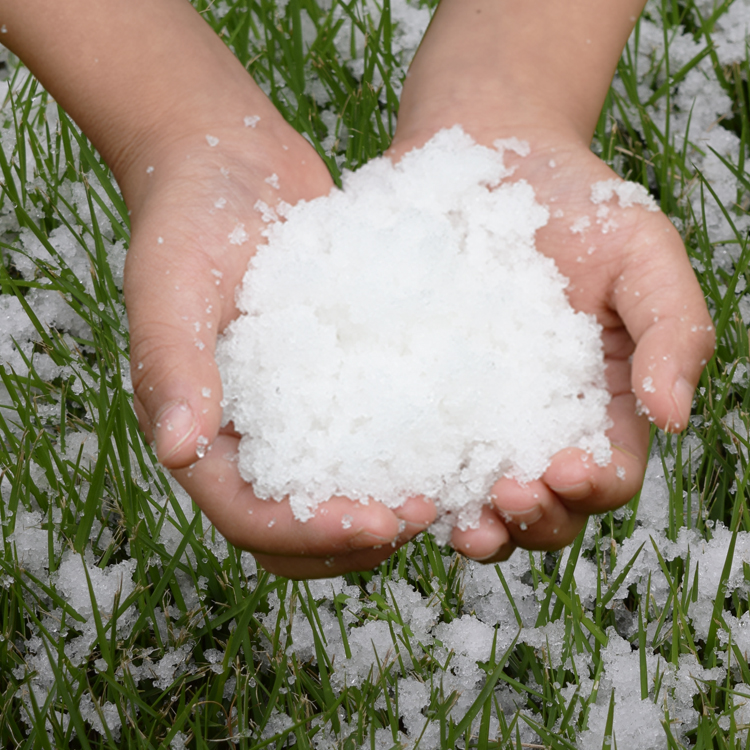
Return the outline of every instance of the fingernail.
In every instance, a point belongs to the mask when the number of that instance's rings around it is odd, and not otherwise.
[[[692,401],[694,389],[684,377],[680,377],[673,387],[671,392],[674,406],[674,412],[670,416],[667,426],[667,429],[675,430],[679,431],[685,427],[681,414],[689,412],[692,405]]]
[[[524,532],[528,527],[541,519],[543,515],[543,511],[539,504],[527,509],[510,511],[498,508],[498,512],[506,523],[512,523],[518,526]]]
[[[392,544],[398,537],[398,535],[394,537],[386,537],[376,534],[365,529],[361,529],[357,534],[350,538],[348,544],[350,548],[357,549],[365,549],[372,548],[376,549],[383,546]]]
[[[197,426],[197,421],[186,400],[182,399],[165,404],[158,413],[154,423],[154,432],[158,458],[162,463],[174,455],[191,435]]]
[[[575,484],[562,487],[549,486],[552,491],[568,500],[578,500],[583,499],[589,496],[591,492],[591,486],[588,481],[584,481]]]

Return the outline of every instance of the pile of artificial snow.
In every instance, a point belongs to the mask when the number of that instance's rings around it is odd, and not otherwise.
[[[494,482],[504,474],[525,481],[541,476],[555,452],[572,445],[591,452],[599,464],[609,461],[607,403],[600,329],[593,317],[573,311],[564,293],[567,282],[551,260],[535,251],[534,233],[547,222],[548,211],[536,202],[533,190],[525,181],[502,182],[512,172],[503,165],[503,149],[525,150],[519,141],[497,142],[497,150],[476,145],[459,127],[439,133],[423,148],[407,154],[397,165],[382,157],[344,178],[344,190],[283,210],[285,220],[270,224],[237,295],[241,316],[229,326],[216,351],[224,388],[224,416],[242,435],[238,468],[260,498],[289,498],[296,516],[306,521],[318,504],[337,494],[364,501],[373,498],[394,508],[416,494],[434,499],[441,514],[452,513],[441,533],[457,521],[464,527],[475,522]]]

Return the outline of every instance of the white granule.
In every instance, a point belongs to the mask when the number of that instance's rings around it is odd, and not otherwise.
[[[247,233],[242,223],[238,223],[228,237],[230,244],[237,245],[241,245],[245,243],[249,238]]]
[[[209,146],[209,147],[213,147],[217,146],[219,142],[219,138],[216,137],[211,135],[206,135],[206,140]]]
[[[573,224],[569,227],[572,234],[583,234],[585,230],[591,226],[591,222],[588,216],[584,215],[575,220]]]
[[[260,120],[261,119],[257,114],[252,116],[246,116],[243,120],[245,127],[255,128]]]
[[[655,393],[656,389],[653,384],[653,378],[650,376],[646,376],[642,382],[642,386],[644,391],[650,393]]]
[[[644,205],[648,211],[658,211],[659,207],[654,199],[643,185],[618,179],[612,179],[594,183],[591,187],[590,199],[595,204],[605,203],[617,196],[620,207],[627,208],[636,205]]]
[[[274,172],[271,176],[267,177],[264,181],[272,187],[277,190],[281,189],[280,188],[278,175]]]
[[[534,233],[547,222],[548,210],[535,202],[533,189],[525,181],[508,182],[501,151],[477,145],[458,128],[439,133],[422,149],[410,152],[396,166],[383,157],[344,177],[344,190],[285,209],[285,219],[264,229],[269,244],[259,246],[236,297],[241,316],[228,326],[215,351],[224,387],[224,416],[242,435],[238,470],[260,498],[289,499],[296,517],[306,521],[326,499],[338,494],[362,501],[372,498],[394,508],[414,494],[435,500],[441,519],[433,530],[444,540],[457,522],[463,529],[476,523],[493,484],[504,475],[527,481],[542,475],[555,452],[570,446],[589,451],[600,465],[610,461],[607,406],[600,328],[593,317],[573,311],[565,295],[566,281],[552,261],[535,251]]]

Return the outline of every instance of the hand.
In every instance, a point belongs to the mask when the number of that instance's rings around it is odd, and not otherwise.
[[[218,529],[234,545],[252,551],[271,572],[297,577],[327,576],[375,566],[433,519],[434,509],[422,500],[413,500],[395,513],[376,503],[365,506],[338,497],[330,501],[313,520],[303,524],[292,517],[288,504],[259,500],[239,475],[233,460],[239,438],[230,431],[219,436],[221,384],[213,356],[217,335],[236,314],[233,295],[261,238],[262,217],[253,207],[259,199],[272,206],[280,199],[292,203],[327,193],[333,185],[328,171],[313,149],[284,121],[229,50],[185,0],[112,0],[106,4],[87,0],[7,0],[0,9],[5,44],[15,51],[80,125],[113,170],[131,213],[132,237],[127,259],[125,291],[130,327],[135,406],[148,440],[155,440],[157,453]]]
[[[235,459],[240,438],[230,429],[220,430],[222,386],[214,358],[217,334],[236,316],[235,295],[264,229],[262,212],[253,208],[259,200],[271,207],[281,200],[291,203],[329,193],[333,183],[326,167],[306,141],[293,131],[267,101],[252,111],[262,113],[256,127],[246,126],[240,117],[169,143],[148,168],[147,193],[132,216],[132,238],[127,260],[125,292],[131,331],[131,361],[137,414],[149,440],[155,440],[157,454],[221,533],[234,545],[252,552],[269,571],[293,577],[315,577],[374,567],[433,520],[433,506],[417,498],[394,512],[379,503],[364,505],[339,497],[324,504],[312,519],[302,524],[293,517],[288,502],[261,501],[240,477]]]
[[[566,449],[555,455],[542,478],[524,485],[503,477],[493,487],[491,504],[484,509],[479,528],[453,532],[453,547],[473,558],[492,563],[509,557],[516,545],[531,549],[556,549],[571,542],[591,514],[615,509],[630,500],[640,487],[647,462],[649,418],[662,428],[677,432],[687,426],[694,388],[713,349],[714,333],[702,294],[677,231],[663,214],[640,205],[623,208],[616,199],[605,204],[607,216],[591,200],[592,184],[619,178],[589,150],[590,137],[616,62],[642,1],[630,0],[615,7],[595,0],[546,7],[543,13],[529,0],[464,0],[443,0],[413,63],[404,88],[396,135],[390,151],[394,159],[423,144],[439,129],[459,124],[480,143],[491,147],[496,139],[514,137],[527,141],[532,152],[524,159],[506,151],[506,165],[517,167],[512,179],[526,179],[535,189],[538,201],[550,208],[550,222],[537,233],[537,250],[554,259],[570,283],[568,295],[573,308],[595,315],[602,326],[607,382],[612,398],[608,411],[614,426],[607,432],[613,447],[612,463],[601,468],[580,450]]]

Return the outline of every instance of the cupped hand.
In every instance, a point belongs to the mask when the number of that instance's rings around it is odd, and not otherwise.
[[[328,170],[314,151],[266,101],[246,113],[223,117],[163,146],[149,164],[141,163],[144,181],[137,200],[132,200],[132,239],[127,260],[125,292],[130,324],[132,371],[137,414],[148,439],[154,442],[157,454],[217,528],[234,545],[252,552],[269,571],[292,577],[309,578],[374,567],[433,520],[434,508],[422,500],[414,499],[395,512],[376,502],[365,505],[342,498],[332,498],[305,524],[293,518],[288,502],[258,499],[238,473],[236,457],[239,437],[229,429],[220,429],[222,386],[214,358],[217,336],[236,315],[235,294],[257,245],[263,242],[264,215],[281,201],[292,204],[328,193],[333,184]]]
[[[549,223],[536,234],[537,250],[554,259],[570,283],[568,295],[573,308],[596,316],[601,326],[610,402],[612,461],[601,467],[579,450],[567,449],[556,454],[542,477],[523,486],[507,478],[499,478],[478,528],[454,532],[452,542],[459,551],[488,562],[507,558],[516,545],[531,549],[556,549],[572,541],[590,514],[608,511],[626,503],[640,488],[647,462],[649,419],[664,430],[679,431],[687,425],[695,386],[714,345],[714,333],[705,302],[677,230],[661,212],[615,199],[598,204],[592,203],[592,184],[619,179],[588,147],[622,49],[644,4],[643,0],[607,4],[597,0],[549,5],[542,13],[536,4],[517,0],[442,0],[411,66],[402,93],[397,130],[391,150],[395,158],[424,143],[438,130],[459,124],[482,145],[492,146],[497,139],[517,138],[528,143],[531,153],[523,158],[506,151],[506,164],[517,169],[512,179],[524,179],[535,189],[538,200],[550,209]]]
[[[556,454],[542,477],[525,485],[508,478],[500,478],[492,489],[492,503],[485,511],[478,529],[454,530],[452,541],[455,548],[476,559],[492,562],[507,558],[516,545],[529,549],[558,549],[573,540],[590,514],[610,511],[629,501],[641,486],[648,457],[649,420],[665,430],[677,432],[687,426],[695,385],[713,349],[714,333],[704,300],[678,232],[655,204],[647,206],[614,197],[597,203],[592,200],[592,185],[614,180],[613,187],[624,182],[578,139],[538,129],[498,130],[468,120],[465,127],[479,142],[489,146],[499,137],[515,136],[530,143],[530,154],[524,157],[506,151],[506,164],[516,168],[511,180],[526,180],[534,187],[538,201],[549,208],[550,220],[536,235],[537,250],[552,258],[570,282],[567,292],[573,308],[595,316],[601,326],[612,427],[607,433],[612,445],[612,461],[602,467],[580,449],[565,449]],[[395,158],[426,139],[425,134],[394,141]]]

